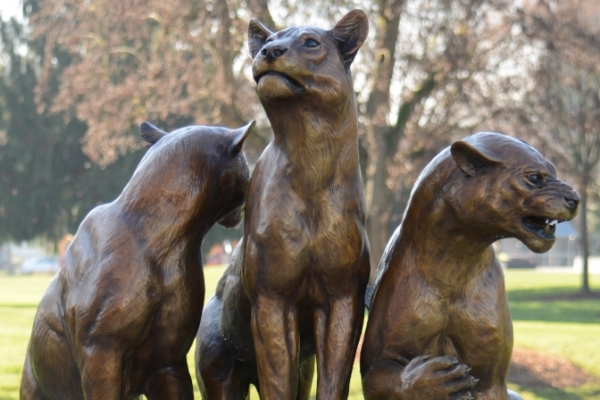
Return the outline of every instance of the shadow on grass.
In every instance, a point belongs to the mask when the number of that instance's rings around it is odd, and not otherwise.
[[[20,309],[32,309],[30,308],[36,309],[38,308],[38,304],[0,304],[0,309],[4,308],[7,309],[11,309],[15,308]],[[2,400],[1,397],[0,400]]]
[[[534,350],[521,348],[515,348],[506,380],[513,385],[518,385],[521,391],[526,391],[544,399],[568,399],[583,400],[596,399],[600,393],[600,379],[585,372],[569,360],[559,356],[548,354]]]
[[[549,290],[545,289],[512,290],[507,293],[510,305],[512,320],[529,321],[562,322],[589,324],[596,324],[600,323],[600,292],[594,292],[587,295],[577,291],[573,291],[573,287],[554,287]]]
[[[548,386],[544,387],[532,387],[528,385],[521,385],[515,384],[511,389],[522,395],[526,392],[532,393],[547,400],[586,400],[589,398],[587,396],[578,394],[568,393],[565,391]]]
[[[546,400],[585,400],[598,399],[600,395],[600,391],[594,389],[578,388],[573,389],[577,392],[558,389],[550,386],[542,387],[532,387],[525,385],[513,384],[508,387],[522,395],[526,393],[534,394],[538,398],[542,398]]]
[[[600,292],[594,291],[586,294],[578,290],[574,290],[572,286],[566,286],[562,287],[551,287],[533,288],[510,290],[507,291],[509,301],[536,300],[548,301],[561,300],[600,300]]]

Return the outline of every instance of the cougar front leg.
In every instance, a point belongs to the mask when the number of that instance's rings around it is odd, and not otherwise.
[[[182,364],[164,368],[153,374],[148,381],[146,390],[145,390],[148,400],[167,400],[171,399],[186,400],[193,400],[193,387],[191,378],[186,361]]]
[[[118,400],[129,397],[129,393],[125,393],[122,380],[123,372],[122,356],[120,352],[113,349],[98,346],[85,349],[86,357],[83,363],[81,374],[81,381],[84,394],[86,400]]]
[[[355,355],[364,317],[363,302],[356,297],[348,297],[334,300],[329,303],[328,310],[322,309],[317,310],[315,314],[315,341],[317,364],[317,400],[345,399],[348,395],[350,378]]]
[[[286,305],[284,300],[259,296],[252,306],[252,328],[260,387],[261,398],[267,400],[292,400],[296,398],[298,382],[299,331],[297,314],[294,308]]]

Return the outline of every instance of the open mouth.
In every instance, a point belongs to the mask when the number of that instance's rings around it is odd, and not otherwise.
[[[538,217],[530,216],[523,218],[523,223],[526,229],[540,237],[547,240],[555,240],[555,236],[556,228],[557,224],[565,220],[558,221],[560,220]]]
[[[276,76],[284,79],[287,83],[289,88],[295,93],[302,94],[306,92],[306,88],[303,86],[296,80],[285,74],[274,71],[268,71],[255,77],[257,85],[261,79],[266,76]]]

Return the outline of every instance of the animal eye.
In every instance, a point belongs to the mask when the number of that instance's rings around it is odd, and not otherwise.
[[[320,43],[316,40],[311,38],[305,40],[304,44],[306,47],[313,48],[317,47],[319,44]]]
[[[542,176],[538,173],[534,173],[536,174],[530,174],[526,176],[527,180],[531,183],[533,184],[537,184],[541,183],[542,179]]]

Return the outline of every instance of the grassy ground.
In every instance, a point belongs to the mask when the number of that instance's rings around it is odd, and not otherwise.
[[[566,294],[574,292],[581,284],[580,274],[544,273],[532,271],[506,271],[506,284],[514,327],[516,347],[532,349],[542,352],[563,357],[571,361],[586,372],[598,378],[598,383],[563,389],[547,388],[534,392],[529,388],[515,387],[526,400],[540,399],[557,400],[567,400],[600,399],[600,299],[570,299]],[[597,292],[600,287],[600,276],[595,275],[591,277],[592,288]]]
[[[576,274],[550,273],[511,270],[506,272],[506,283],[515,329],[515,346],[532,349],[567,358],[588,373],[598,378],[598,383],[560,389],[546,387],[540,388],[510,385],[522,394],[525,400],[583,400],[600,398],[600,300],[578,300],[564,299],[552,300],[550,297],[575,291],[580,285],[580,276]],[[22,366],[37,304],[52,277],[43,275],[23,276],[12,276],[0,275],[0,400],[17,400]],[[223,269],[217,267],[205,268],[207,287],[207,298],[212,294]],[[358,368],[355,367],[352,379],[350,399],[362,399]],[[600,276],[591,276],[592,289],[600,290]],[[193,369],[192,351],[189,356],[190,365]],[[252,399],[259,398],[253,394]]]

